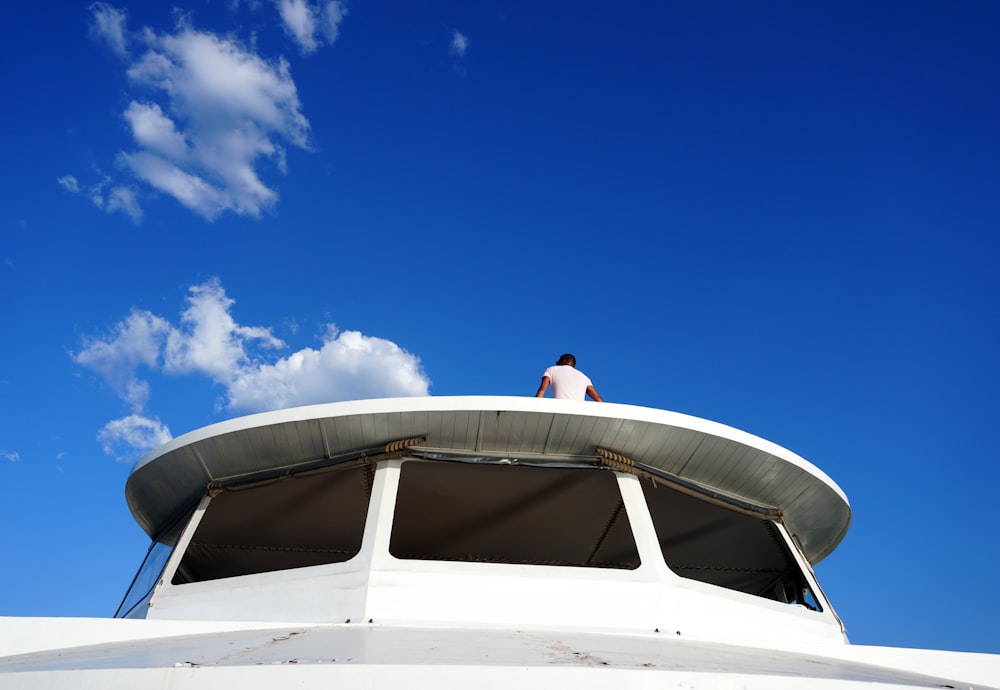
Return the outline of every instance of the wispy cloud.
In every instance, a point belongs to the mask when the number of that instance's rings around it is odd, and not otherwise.
[[[57,179],[58,184],[68,191],[74,193],[79,193],[80,190],[78,180],[72,175],[66,175]]]
[[[128,52],[128,39],[126,29],[126,13],[103,2],[96,2],[90,6],[92,17],[90,29],[91,36],[106,46],[116,55],[124,58]]]
[[[20,459],[20,454],[15,451],[8,451],[4,450],[0,452],[0,458],[10,462],[18,462]]]
[[[122,116],[131,134],[132,146],[117,155],[117,163],[149,190],[165,194],[209,221],[226,212],[255,217],[275,207],[280,196],[275,186],[264,178],[268,173],[285,175],[288,146],[309,150],[310,124],[303,113],[289,63],[283,58],[267,59],[229,34],[225,36],[197,29],[184,17],[172,31],[163,32],[148,28],[130,32],[125,12],[101,1],[91,5],[91,34],[122,60],[133,94]],[[343,2],[312,3],[305,0],[274,0],[283,28],[305,54],[336,41],[347,10]],[[93,204],[109,212],[121,211],[138,224],[143,215],[137,191],[130,185],[109,179],[86,187]],[[70,174],[58,179],[68,191],[79,191],[83,186]]]
[[[324,44],[332,44],[338,39],[341,22],[348,13],[344,2],[332,1],[321,3],[310,3],[305,0],[277,0],[276,4],[286,32],[298,45],[303,54],[311,53]]]
[[[464,57],[469,47],[470,43],[468,37],[456,29],[453,33],[451,44],[451,52],[455,55],[460,58]]]
[[[134,191],[129,187],[118,186],[111,189],[106,200],[106,207],[109,212],[119,211],[125,213],[137,226],[143,218],[143,211],[139,204]]]
[[[321,30],[327,42],[331,44],[335,42],[339,36],[340,26],[342,22],[348,13],[346,6],[343,2],[333,1],[326,3],[323,12],[321,26]]]
[[[144,371],[176,375],[198,375],[208,377],[225,390],[220,406],[235,412],[256,412],[292,406],[352,399],[427,395],[430,383],[417,357],[391,341],[353,331],[340,331],[330,323],[321,335],[318,349],[307,347],[281,356],[287,345],[264,326],[241,326],[232,315],[233,302],[217,279],[191,287],[187,305],[177,325],[146,310],[134,310],[105,336],[88,339],[73,357],[75,362],[100,374],[131,410],[131,415],[108,423],[98,436],[102,446],[113,457],[128,459],[169,439],[169,430],[159,419],[144,412],[150,396],[150,382],[140,375]],[[132,457],[122,449],[132,449]]]
[[[139,202],[134,188],[122,185],[112,185],[111,178],[103,174],[100,181],[91,185],[87,189],[83,189],[74,175],[65,175],[57,178],[57,182],[65,191],[87,197],[96,207],[109,212],[121,212],[129,216],[133,223],[137,225],[141,223],[143,216],[143,211]]]
[[[173,327],[166,320],[147,311],[133,310],[125,319],[117,324],[111,333],[103,337],[88,338],[79,352],[72,356],[75,362],[96,372],[104,378],[120,398],[135,412],[143,411],[149,397],[149,383],[137,377],[139,368],[157,369],[162,368],[162,352]]]

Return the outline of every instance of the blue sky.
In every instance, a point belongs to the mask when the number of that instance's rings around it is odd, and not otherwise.
[[[840,548],[818,566],[819,578],[855,643],[1000,652],[996,492],[1000,473],[994,429],[1000,412],[998,230],[1000,226],[1000,5],[992,2],[697,2],[601,3],[194,0],[184,3],[23,3],[10,7],[0,37],[6,64],[0,246],[0,516],[0,615],[111,616],[149,544],[128,513],[122,490],[132,463],[150,445],[224,418],[289,405],[391,395],[533,395],[543,369],[569,350],[607,400],[675,410],[730,424],[790,448],[825,470],[851,498],[855,522]]]

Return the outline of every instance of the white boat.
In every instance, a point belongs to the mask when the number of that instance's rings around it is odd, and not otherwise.
[[[229,420],[179,437],[139,460],[126,485],[127,504],[153,544],[117,614],[109,619],[0,618],[0,689],[237,688],[283,687],[584,688],[1000,688],[1000,655],[850,645],[843,624],[817,582],[812,566],[832,552],[848,531],[852,515],[846,496],[831,478],[799,456],[759,437],[713,422],[673,412],[616,404],[508,397],[429,397],[348,402],[289,409]]]

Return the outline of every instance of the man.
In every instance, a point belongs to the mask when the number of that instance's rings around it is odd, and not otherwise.
[[[547,389],[551,383],[553,391],[553,398],[558,399],[584,400],[586,395],[598,402],[604,402],[594,387],[590,379],[584,374],[575,368],[576,362],[575,356],[571,354],[565,354],[560,357],[555,366],[550,366],[545,370],[535,397],[544,397]]]

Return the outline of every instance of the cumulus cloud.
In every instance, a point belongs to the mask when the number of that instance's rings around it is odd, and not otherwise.
[[[187,28],[167,36],[148,35],[146,53],[127,70],[131,81],[166,99],[164,103],[133,101],[124,114],[139,150],[121,156],[126,166],[141,179],[209,220],[226,210],[255,217],[276,202],[278,194],[259,178],[257,167],[261,160],[283,160],[282,140],[301,148],[308,148],[309,123],[302,113],[287,61],[268,62],[230,40]]]
[[[100,433],[99,440],[110,455],[124,457],[122,449],[147,450],[169,438],[169,430],[156,418],[150,418],[144,411],[150,396],[150,383],[139,373],[154,372],[170,375],[204,375],[223,388],[222,406],[234,412],[255,412],[307,404],[354,399],[428,395],[430,383],[417,357],[389,340],[352,331],[341,332],[330,323],[321,335],[318,349],[307,347],[288,354],[281,354],[288,346],[266,327],[240,325],[231,314],[235,301],[227,296],[219,280],[215,279],[191,287],[186,306],[177,325],[148,311],[134,310],[104,337],[86,339],[81,350],[73,355],[74,361],[100,374],[132,411],[131,416],[109,423]]]
[[[172,436],[168,428],[155,418],[149,418],[138,415],[130,415],[126,417],[108,422],[98,433],[98,439],[105,453],[119,462],[131,462],[137,455],[153,449],[171,440]]]
[[[310,3],[305,0],[277,0],[276,4],[286,33],[297,43],[302,53],[308,54],[313,52],[324,43],[331,44],[337,40],[341,23],[347,14],[346,4],[338,1],[332,1],[324,3]]]
[[[0,451],[0,457],[7,461],[12,462],[16,462],[20,460],[20,456],[18,452],[14,451],[5,451]]]
[[[184,135],[178,132],[173,121],[165,115],[158,104],[146,104],[133,101],[123,115],[131,128],[134,139],[139,145],[169,158],[180,159],[187,155],[188,147]]]
[[[131,135],[132,145],[117,156],[118,165],[138,180],[210,221],[226,211],[255,218],[276,205],[279,196],[274,184],[264,179],[265,173],[286,174],[286,146],[309,150],[310,123],[304,115],[288,62],[282,58],[268,60],[233,37],[198,30],[183,19],[173,31],[163,32],[148,28],[133,32],[128,29],[125,12],[102,2],[91,5],[91,33],[124,60],[128,80],[136,94],[122,114]],[[276,0],[283,27],[305,54],[336,40],[346,9],[341,2],[310,3],[305,0]],[[134,191],[125,185],[105,180],[99,185],[120,190],[109,197],[92,187],[89,195],[94,204],[109,212],[122,211],[136,223],[143,216]],[[67,176],[58,180],[65,188],[74,177]]]
[[[230,405],[236,409],[253,411],[331,401],[331,391],[337,400],[428,395],[428,382],[418,359],[391,341],[353,331],[338,332],[331,324],[319,349],[305,348],[275,362],[240,369],[228,387]]]
[[[259,342],[264,348],[273,349],[284,347],[285,343],[272,335],[269,328],[241,326],[233,318],[230,311],[236,300],[230,299],[217,279],[190,288],[189,305],[181,317],[182,329],[171,329],[164,352],[165,370],[169,373],[201,373],[209,376],[218,383],[227,384],[252,361],[247,346]]]

